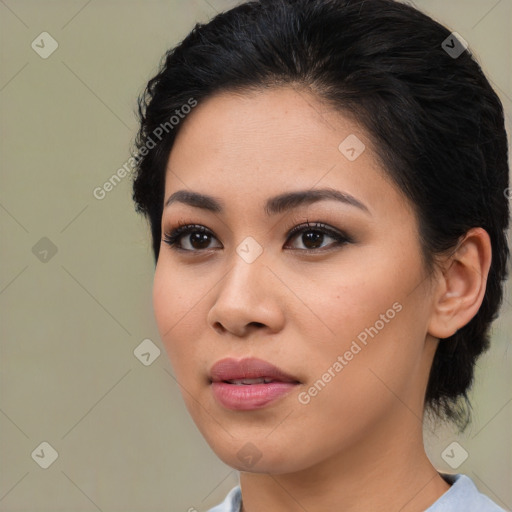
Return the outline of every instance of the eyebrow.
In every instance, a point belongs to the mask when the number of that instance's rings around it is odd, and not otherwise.
[[[334,200],[358,208],[371,216],[369,209],[361,202],[351,195],[331,188],[324,188],[322,189],[316,189],[302,190],[284,193],[268,199],[265,205],[264,210],[267,216],[275,215],[303,205],[307,205],[324,200]],[[165,207],[169,207],[172,203],[179,202],[194,207],[210,211],[216,213],[221,213],[224,209],[224,204],[222,200],[212,196],[195,192],[188,190],[180,190],[175,192],[166,200]]]

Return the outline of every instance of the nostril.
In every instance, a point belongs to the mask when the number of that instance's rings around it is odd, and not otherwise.
[[[219,322],[217,322],[214,324],[214,328],[219,331],[222,332],[226,330],[223,325]]]

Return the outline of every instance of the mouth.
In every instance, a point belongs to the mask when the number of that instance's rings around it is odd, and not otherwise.
[[[234,379],[222,381],[230,384],[239,385],[246,385],[263,384],[261,383],[267,384],[271,382],[280,382],[271,378],[263,377],[262,378],[244,379]]]
[[[253,358],[239,360],[227,358],[219,361],[212,366],[209,377],[211,387],[214,397],[221,406],[233,410],[251,410],[263,408],[290,393],[297,385],[301,384],[298,379],[264,360]]]
[[[225,358],[215,363],[211,368],[209,377],[211,383],[220,382],[224,382],[237,385],[250,385],[275,382],[294,383],[299,383],[298,379],[270,363],[261,359],[253,358],[246,358],[239,360],[232,358]]]

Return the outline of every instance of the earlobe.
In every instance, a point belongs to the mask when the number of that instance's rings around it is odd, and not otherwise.
[[[482,228],[473,228],[468,231],[456,250],[445,262],[443,269],[439,274],[436,291],[433,295],[432,313],[428,333],[439,339],[448,338],[469,322],[477,313],[483,300],[492,256],[492,250],[489,234]]]

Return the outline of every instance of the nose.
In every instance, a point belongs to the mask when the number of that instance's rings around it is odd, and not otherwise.
[[[232,265],[225,275],[214,289],[214,302],[208,313],[207,321],[210,326],[220,334],[230,333],[238,337],[245,337],[258,330],[274,333],[282,329],[284,321],[283,302],[279,293],[280,285],[279,281],[268,267],[264,252],[254,261],[249,263],[234,252]]]

